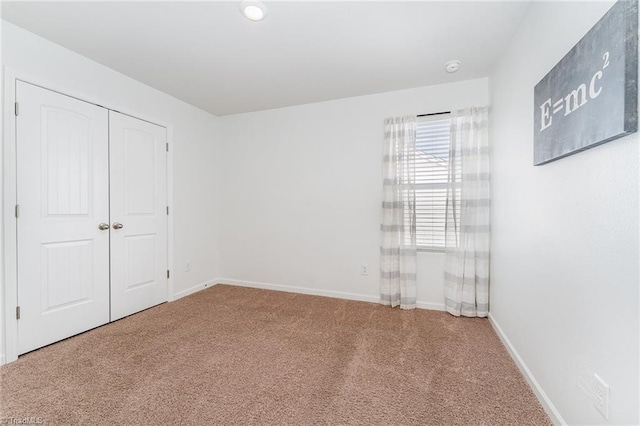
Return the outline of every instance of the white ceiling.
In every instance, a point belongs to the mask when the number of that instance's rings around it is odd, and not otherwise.
[[[264,0],[270,13],[263,22],[249,22],[239,12],[239,1],[213,2],[2,2],[2,18],[215,115],[224,115],[423,86],[487,76],[492,66],[511,37],[527,6],[526,1],[496,2],[477,1],[403,2],[396,1],[374,2],[280,2]],[[462,60],[461,70],[455,74],[447,74],[442,67],[450,59]]]

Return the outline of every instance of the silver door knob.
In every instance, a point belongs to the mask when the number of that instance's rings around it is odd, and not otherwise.
[[[109,225],[106,223],[100,223],[98,226],[99,230],[107,230],[109,229]]]
[[[114,223],[112,224],[114,225],[112,225],[114,229],[121,229],[123,228],[123,224],[116,222]]]

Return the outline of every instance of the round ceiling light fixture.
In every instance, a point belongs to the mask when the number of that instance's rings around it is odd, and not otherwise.
[[[458,71],[460,67],[461,62],[458,60],[452,60],[448,62],[447,62],[444,67],[447,72],[450,73],[454,73]]]
[[[252,21],[260,21],[266,18],[267,14],[267,9],[265,5],[261,2],[257,0],[243,0],[240,6],[240,10],[243,15],[248,19]]]

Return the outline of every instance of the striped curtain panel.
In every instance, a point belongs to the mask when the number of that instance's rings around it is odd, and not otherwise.
[[[415,167],[416,119],[415,115],[397,118],[389,118],[385,120],[385,131],[383,161],[383,191],[381,237],[381,304],[393,307],[400,306],[401,309],[414,309],[416,304],[416,253]]]
[[[470,108],[452,114],[450,158],[447,198],[445,238],[446,243],[445,256],[445,305],[448,312],[456,316],[477,317],[487,317],[489,307],[489,260],[490,238],[490,172],[488,130],[488,108]]]

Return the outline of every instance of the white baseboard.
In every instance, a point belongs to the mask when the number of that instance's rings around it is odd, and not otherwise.
[[[437,303],[427,302],[417,301],[416,304],[416,308],[421,309],[429,310],[442,311],[446,311],[444,303]]]
[[[3,353],[4,354],[0,354],[0,366],[5,364],[5,354]]]
[[[344,292],[330,290],[318,289],[277,284],[259,282],[247,281],[233,279],[219,278],[216,283],[219,284],[225,284],[237,286],[272,290],[303,294],[320,296],[344,299],[368,302],[375,303],[379,303],[379,297],[375,296]]]
[[[313,288],[277,284],[260,282],[247,281],[232,279],[220,278],[216,280],[216,284],[225,284],[237,286],[263,289],[281,291],[295,293],[328,297],[350,300],[361,301],[375,303],[380,303],[379,296],[368,295],[353,293]],[[442,311],[446,310],[444,304],[417,301],[416,308],[421,309]]]
[[[555,425],[565,425],[567,424],[562,417],[549,398],[535,378],[519,354],[513,346],[510,341],[494,318],[490,312],[488,315],[489,323],[491,324],[512,358],[527,381],[530,387],[540,402],[543,408]]]
[[[214,280],[210,280],[196,285],[187,289],[174,294],[171,301],[174,301],[192,294],[205,289],[213,286],[217,284],[219,280],[215,278]]]

